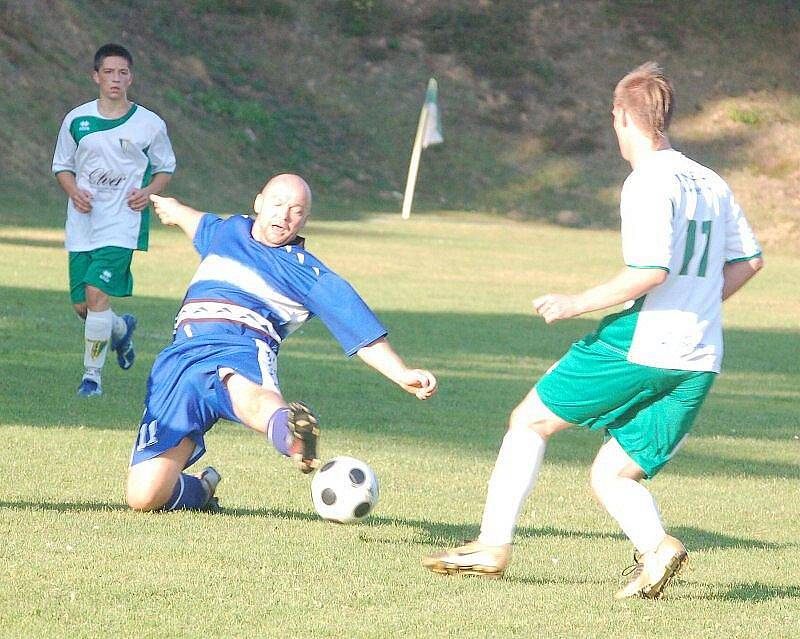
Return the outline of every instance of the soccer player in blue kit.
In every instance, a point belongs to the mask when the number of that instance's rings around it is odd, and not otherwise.
[[[126,487],[127,504],[138,511],[215,508],[214,494],[221,477],[211,466],[194,475],[182,472],[205,454],[204,434],[221,418],[237,421],[265,435],[278,452],[286,456],[305,474],[318,467],[317,445],[319,430],[317,418],[304,402],[286,403],[279,389],[276,368],[279,346],[286,337],[316,314],[349,355],[357,354],[364,362],[420,400],[428,399],[437,391],[437,380],[430,371],[408,367],[388,342],[386,330],[354,289],[304,248],[304,240],[297,235],[309,216],[312,196],[308,184],[296,174],[281,174],[272,178],[254,200],[255,219],[241,214],[226,219],[190,208],[172,198],[150,197],[163,224],[178,226],[186,233],[202,258],[176,318],[174,341],[157,356],[148,381],[144,415],[134,444]]]

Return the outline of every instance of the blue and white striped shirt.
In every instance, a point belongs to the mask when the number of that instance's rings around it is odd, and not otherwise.
[[[175,341],[200,336],[257,338],[267,341],[276,352],[282,340],[315,315],[319,317],[349,356],[388,333],[353,287],[303,248],[302,241],[281,247],[269,247],[255,240],[251,234],[253,219],[242,215],[224,219],[212,214],[205,214],[201,219],[194,238],[194,244],[202,260],[190,284],[175,322]]]

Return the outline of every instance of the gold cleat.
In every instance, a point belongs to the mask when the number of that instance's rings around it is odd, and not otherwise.
[[[630,582],[615,594],[614,598],[618,600],[633,597],[640,597],[652,599],[657,599],[661,597],[664,589],[670,582],[685,566],[688,562],[688,554],[682,543],[674,537],[666,536],[655,550],[642,554],[634,553],[634,565],[625,570],[623,574],[632,576]]]
[[[498,578],[502,577],[509,562],[511,554],[511,543],[499,546],[489,546],[476,541],[471,541],[462,546],[425,556],[422,560],[422,565],[429,570],[438,574],[465,575],[480,576],[490,578]]]

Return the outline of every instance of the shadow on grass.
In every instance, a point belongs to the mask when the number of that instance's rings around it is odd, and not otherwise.
[[[759,602],[777,599],[800,599],[800,586],[775,586],[756,582],[752,583],[739,583],[722,585],[716,584],[707,584],[712,592],[701,597],[705,599],[728,601]]]
[[[771,550],[797,546],[793,543],[777,543],[731,536],[694,527],[680,526],[669,529],[670,533],[683,541],[686,546],[690,551],[695,550],[700,551],[731,548],[764,549]]]
[[[0,509],[41,511],[67,513],[98,512],[110,512],[129,511],[128,507],[121,503],[95,502],[60,502],[44,501],[40,502],[26,501],[10,501],[0,500]]]
[[[459,545],[477,536],[477,527],[473,525],[448,523],[417,519],[373,515],[357,526],[358,536],[362,542],[392,545],[400,543],[422,546],[447,546]],[[730,548],[767,549],[778,549],[797,546],[789,543],[777,543],[731,536],[694,527],[676,527],[670,531],[685,542],[692,551],[699,551]],[[65,513],[100,512],[131,512],[125,504],[104,502],[0,501],[0,509],[41,511]],[[192,513],[203,515],[223,517],[248,517],[322,523],[320,518],[314,511],[279,508],[257,508],[235,507],[223,507],[221,511],[213,513]],[[538,527],[521,527],[517,529],[517,538],[540,538],[555,537],[573,539],[602,540],[624,540],[622,533],[610,533],[605,531],[573,530],[548,526]],[[423,534],[422,538],[398,540],[395,536],[385,538],[381,536],[381,528],[401,526],[413,529]],[[174,516],[180,513],[154,512],[140,516]],[[332,522],[330,526],[340,526]]]
[[[305,398],[319,411],[326,431],[422,442],[451,449],[454,457],[467,452],[485,456],[489,470],[511,410],[548,366],[562,355],[572,341],[595,328],[595,321],[579,319],[548,326],[528,315],[385,312],[379,313],[397,350],[410,362],[429,367],[439,375],[442,390],[431,402],[416,402],[360,362],[346,359],[319,321],[313,321],[285,345],[281,358],[281,382],[288,398]],[[0,377],[0,424],[17,424],[35,428],[78,427],[128,431],[132,437],[139,418],[150,364],[158,351],[170,342],[172,319],[180,302],[141,296],[125,301],[124,309],[138,314],[140,330],[137,334],[137,365],[130,371],[119,371],[110,361],[104,376],[105,395],[91,403],[73,394],[81,371],[82,326],[73,316],[64,291],[32,291],[22,287],[0,286],[0,366],[19,373]],[[728,354],[727,369],[749,376],[745,394],[733,395],[724,375],[718,381],[719,398],[713,391],[698,420],[694,433],[705,437],[717,435],[792,443],[798,427],[795,402],[769,396],[773,389],[763,383],[762,373],[796,377],[797,332],[735,329],[727,332]],[[667,472],[683,475],[740,475],[744,477],[799,478],[800,464],[702,453],[688,445]],[[576,429],[553,439],[547,461],[588,467],[601,438]],[[742,425],[732,436],[731,425]]]
[[[373,515],[359,525],[362,532],[358,535],[362,541],[369,543],[397,543],[397,538],[383,540],[373,534],[385,526],[403,526],[420,530],[426,534],[426,538],[413,541],[419,545],[441,544],[446,545],[461,544],[477,535],[476,525],[445,523],[425,520],[380,516]],[[670,530],[694,550],[708,550],[724,548],[778,549],[792,546],[796,544],[779,544],[752,539],[740,538],[692,527],[678,527]],[[98,502],[0,501],[0,508],[23,510],[35,510],[60,512],[113,511],[129,511],[128,507],[121,503]],[[224,507],[219,513],[207,513],[227,517],[257,517],[321,523],[320,518],[315,512],[282,508],[264,508]],[[598,531],[574,530],[547,526],[543,527],[520,527],[517,531],[517,537],[558,537],[582,539],[624,539],[623,534]],[[151,515],[169,514],[156,512]]]
[[[63,240],[52,240],[21,237],[0,237],[0,245],[5,245],[24,246],[38,248],[63,248],[64,244]]]

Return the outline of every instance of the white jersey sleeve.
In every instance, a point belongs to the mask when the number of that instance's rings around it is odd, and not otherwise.
[[[623,258],[626,265],[635,268],[656,268],[669,271],[673,244],[673,210],[669,194],[657,192],[663,189],[660,184],[649,183],[632,174],[624,184],[621,197],[621,218],[623,253]]]
[[[70,131],[71,114],[67,114],[61,125],[56,143],[52,164],[52,172],[55,174],[66,171],[70,172],[77,176],[75,157],[77,148],[77,144]]]
[[[725,262],[731,262],[744,261],[758,256],[762,253],[760,246],[741,208],[736,201],[732,193],[730,193],[729,204],[726,210],[727,214],[725,244]]]
[[[160,125],[157,129],[148,150],[147,154],[151,164],[153,174],[160,173],[174,173],[176,166],[176,160],[167,131],[166,124],[160,119]]]

